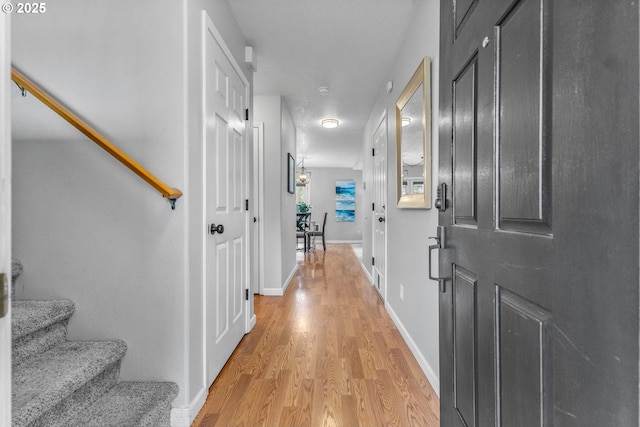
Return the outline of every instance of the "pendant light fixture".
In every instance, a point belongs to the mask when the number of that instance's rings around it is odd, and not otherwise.
[[[301,166],[301,171],[298,179],[302,184],[306,184],[307,180],[308,180],[308,176],[305,170],[304,165],[304,159],[302,159]]]

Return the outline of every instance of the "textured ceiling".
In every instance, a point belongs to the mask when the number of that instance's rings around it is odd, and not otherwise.
[[[286,106],[291,114],[297,131],[297,161],[304,159],[306,167],[335,167],[360,168],[362,161],[362,134],[375,100],[386,85],[386,78],[395,58],[415,3],[427,0],[227,0],[238,23],[257,56],[258,70],[254,76],[254,94],[259,95],[282,95]],[[328,117],[340,119],[340,126],[335,129],[323,129],[319,121]],[[330,87],[330,94],[322,96],[317,89],[322,86]]]

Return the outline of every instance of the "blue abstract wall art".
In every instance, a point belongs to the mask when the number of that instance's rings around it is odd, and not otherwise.
[[[355,222],[355,203],[356,185],[354,180],[338,180],[336,183],[336,222]]]

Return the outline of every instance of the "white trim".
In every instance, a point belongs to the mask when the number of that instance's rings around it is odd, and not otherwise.
[[[257,323],[257,318],[255,314],[255,312],[251,317],[249,321],[249,333]]]
[[[206,29],[211,32],[214,38],[218,43],[221,49],[247,88],[250,86],[249,82],[245,75],[243,70],[238,63],[235,58],[231,51],[226,44],[224,39],[215,26],[213,22],[209,16],[206,10],[202,10],[202,14],[205,24]],[[247,100],[247,107],[248,105],[248,98]]]
[[[289,285],[293,279],[298,269],[297,264],[292,270],[287,278],[283,284],[281,288],[264,288],[260,295],[269,296],[283,296],[288,288]]]
[[[284,295],[284,291],[280,288],[265,288],[261,293],[261,295],[266,296],[282,296]]]
[[[201,50],[200,55],[201,65],[201,86],[202,94],[200,112],[202,117],[201,139],[200,144],[197,148],[201,151],[201,164],[202,172],[200,177],[202,184],[202,196],[203,202],[201,206],[201,224],[207,224],[207,200],[208,188],[206,176],[207,171],[206,116],[207,100],[205,94],[207,89],[206,70],[206,57],[207,15],[203,10],[201,21]],[[202,232],[200,241],[202,254],[201,277],[201,293],[202,297],[201,304],[202,333],[201,338],[202,364],[200,373],[204,384],[207,385],[207,275],[208,270],[207,263],[208,258],[207,243],[207,234]],[[172,411],[172,420],[173,418],[173,409]]]
[[[294,277],[297,272],[298,268],[296,264],[291,271],[289,275],[283,284],[282,291],[282,296],[285,293]]]
[[[362,240],[326,240],[326,243],[329,244],[361,244],[363,243]]]
[[[205,404],[208,393],[208,388],[201,388],[197,395],[187,407],[174,407],[171,409],[170,422],[171,427],[189,427]]]
[[[363,260],[360,260],[360,264],[365,275],[371,284],[372,285],[374,285],[374,280],[371,274],[367,269],[367,268],[364,263]]]
[[[254,188],[253,194],[258,194],[258,203],[256,204],[254,199],[253,211],[258,223],[259,246],[258,251],[258,260],[259,267],[257,289],[252,289],[252,292],[263,294],[264,286],[264,233],[264,226],[262,225],[264,217],[264,177],[263,173],[264,169],[264,122],[253,122],[252,130],[257,130],[258,134],[258,141],[252,141],[257,145],[258,159],[254,164],[258,163],[258,169],[252,172],[258,176],[254,176],[254,186],[257,179],[257,192]]]
[[[397,328],[411,351],[438,397],[440,396],[440,388],[439,377],[435,372],[419,349],[415,342],[391,307],[388,302],[385,302],[385,307]]]

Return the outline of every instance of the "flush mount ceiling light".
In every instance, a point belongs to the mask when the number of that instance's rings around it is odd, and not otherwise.
[[[409,117],[404,116],[403,118],[402,116],[401,123],[402,127],[409,125],[411,122],[411,118]]]
[[[330,88],[326,86],[322,86],[318,88],[319,93],[323,96],[327,96],[329,94],[330,90]]]
[[[335,119],[324,119],[321,121],[322,127],[327,128],[336,128],[339,124],[339,120]]]

